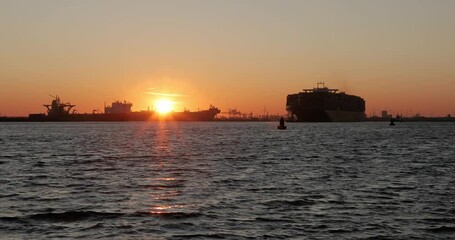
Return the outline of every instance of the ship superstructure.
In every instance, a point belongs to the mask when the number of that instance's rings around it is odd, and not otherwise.
[[[365,102],[363,98],[356,96],[347,94],[343,92],[339,92],[338,89],[330,89],[326,87],[324,83],[318,83],[316,88],[310,89],[303,89],[301,93],[291,94],[287,96],[286,108],[291,117],[298,121],[311,122],[335,122],[362,121],[365,117]]]
[[[54,96],[50,95],[55,98],[52,100],[51,104],[44,104],[43,106],[47,108],[47,116],[53,118],[64,118],[75,112],[69,112],[77,105],[73,105],[70,103],[63,103],[58,96]]]
[[[104,113],[107,114],[120,114],[131,113],[131,108],[133,104],[129,102],[125,101],[124,102],[116,101],[112,103],[111,106],[105,106],[105,110]]]

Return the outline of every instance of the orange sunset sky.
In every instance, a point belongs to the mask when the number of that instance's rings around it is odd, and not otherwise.
[[[317,0],[313,1],[297,0],[161,0],[79,0],[75,1],[53,0],[0,0],[0,115],[18,116],[46,111],[42,105],[53,100],[48,94],[58,95],[64,100],[75,104],[79,113],[89,112],[115,100],[127,100],[133,103],[133,110],[152,108],[155,100],[161,96],[155,93],[172,94],[169,98],[176,102],[175,110],[208,108],[210,103],[225,111],[233,107],[243,112],[262,114],[264,108],[270,113],[285,113],[286,95],[315,86],[317,82],[325,82],[327,86],[363,97],[366,101],[368,116],[374,111],[387,110],[407,115],[419,113],[430,116],[455,115],[455,0],[383,0],[379,1],[351,0]]]

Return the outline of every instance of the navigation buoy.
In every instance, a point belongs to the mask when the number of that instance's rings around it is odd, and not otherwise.
[[[285,125],[285,122],[283,117],[281,117],[279,122],[279,126],[278,124],[277,129],[283,130],[287,128]]]
[[[395,126],[395,120],[392,118],[389,124],[389,126]]]

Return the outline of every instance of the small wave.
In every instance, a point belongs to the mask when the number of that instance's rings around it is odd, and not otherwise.
[[[19,196],[19,194],[15,193],[7,193],[3,194],[0,194],[0,198],[4,198],[13,197]]]
[[[295,236],[283,234],[277,234],[279,235],[275,234],[274,235],[268,234],[264,234],[266,235],[259,236],[254,239],[256,239],[260,238],[261,239],[289,239],[295,237]]]
[[[37,220],[60,221],[77,221],[89,219],[98,219],[115,218],[125,215],[121,213],[96,212],[94,211],[67,211],[69,212],[55,213],[42,213],[38,214],[30,215],[26,218]]]
[[[328,226],[324,224],[320,224],[322,225],[318,225],[311,228],[318,229],[327,229],[328,227]]]
[[[288,219],[271,218],[263,217],[258,217],[254,220],[262,222],[278,222],[291,223],[295,223],[295,221]]]
[[[101,229],[105,226],[104,225],[103,223],[97,223],[95,224],[94,224],[90,226],[85,228],[84,230],[90,230],[97,229]]]
[[[194,226],[194,224],[190,222],[178,222],[180,223],[175,223],[163,224],[162,227],[170,229],[182,229],[186,227],[190,227]]]
[[[270,206],[274,206],[278,207],[283,206],[303,206],[314,205],[315,203],[315,201],[306,199],[301,199],[299,200],[276,200],[265,202],[264,205]]]
[[[329,231],[327,232],[334,233],[347,233],[356,231],[356,229],[352,230],[344,229],[330,229],[326,231]]]
[[[455,227],[451,226],[452,227],[445,226],[441,226],[441,227],[426,229],[428,231],[435,233],[451,233],[455,232]]]
[[[27,186],[50,186],[50,183],[47,183],[39,182],[31,180],[26,180],[28,181],[24,181],[26,187]]]
[[[75,157],[75,156],[77,157],[78,155],[74,153],[69,153],[65,154],[51,154],[50,157]]]
[[[172,188],[181,188],[185,186],[186,185],[182,184],[177,183],[175,184],[154,184],[144,185],[140,185],[140,187],[150,188],[156,190]]]
[[[211,234],[199,234],[195,233],[197,234],[190,234],[174,235],[170,238],[173,239],[257,239],[253,237],[248,237],[230,234],[215,233]]]
[[[156,211],[158,212],[138,212],[137,215],[140,216],[153,216],[165,218],[176,219],[194,218],[197,217],[202,216],[202,214],[197,212],[160,212]]]
[[[396,238],[391,237],[387,235],[373,235],[375,236],[370,236],[365,238],[365,240],[375,240],[379,239],[388,240],[395,240]]]
[[[34,176],[30,176],[26,179],[30,180],[41,179],[46,179],[50,177],[47,175],[32,175]]]
[[[327,203],[339,205],[338,204],[342,205],[347,203],[343,200],[328,200]],[[351,208],[354,209],[356,208]],[[344,206],[343,208],[345,208]]]
[[[21,221],[21,218],[19,217],[0,217],[0,221],[13,222],[17,222]]]
[[[83,164],[89,164],[102,162],[102,159],[100,158],[89,158],[87,159],[82,159],[78,161],[78,163]]]
[[[422,220],[428,221],[442,223],[455,223],[455,218],[426,218]]]
[[[181,219],[198,217],[202,215],[202,214],[195,212],[138,212],[130,214],[122,213],[103,212],[89,211],[70,211],[66,212],[62,212],[58,213],[53,212],[45,213],[41,213],[29,215],[8,217],[0,217],[0,221],[18,222],[22,222],[32,220],[44,221],[67,222],[73,222],[87,220],[95,220],[112,219],[119,218],[124,216],[137,217],[158,217],[174,219]]]
[[[396,191],[401,191],[412,190],[416,189],[416,186],[408,185],[410,186],[397,186],[389,187],[385,188],[388,189]]]
[[[264,161],[260,164],[267,165],[276,165],[283,164],[279,161]]]

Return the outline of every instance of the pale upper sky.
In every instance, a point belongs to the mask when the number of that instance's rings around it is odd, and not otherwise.
[[[406,114],[455,115],[455,1],[451,0],[354,0],[317,0],[313,1],[295,0],[165,0],[161,1],[143,0],[0,0],[0,115],[21,115],[46,111],[42,104],[52,101],[48,94],[57,94],[64,100],[76,104],[79,112],[89,112],[115,100],[127,100],[133,102],[133,110],[143,110],[153,106],[153,101],[160,96],[149,92],[169,94],[178,103],[176,110],[206,108],[211,104],[223,109],[236,108],[243,112],[262,113],[264,108],[270,113],[285,113],[286,95],[315,86],[317,82],[325,82],[327,86],[361,96],[367,101],[367,114],[384,110]]]

